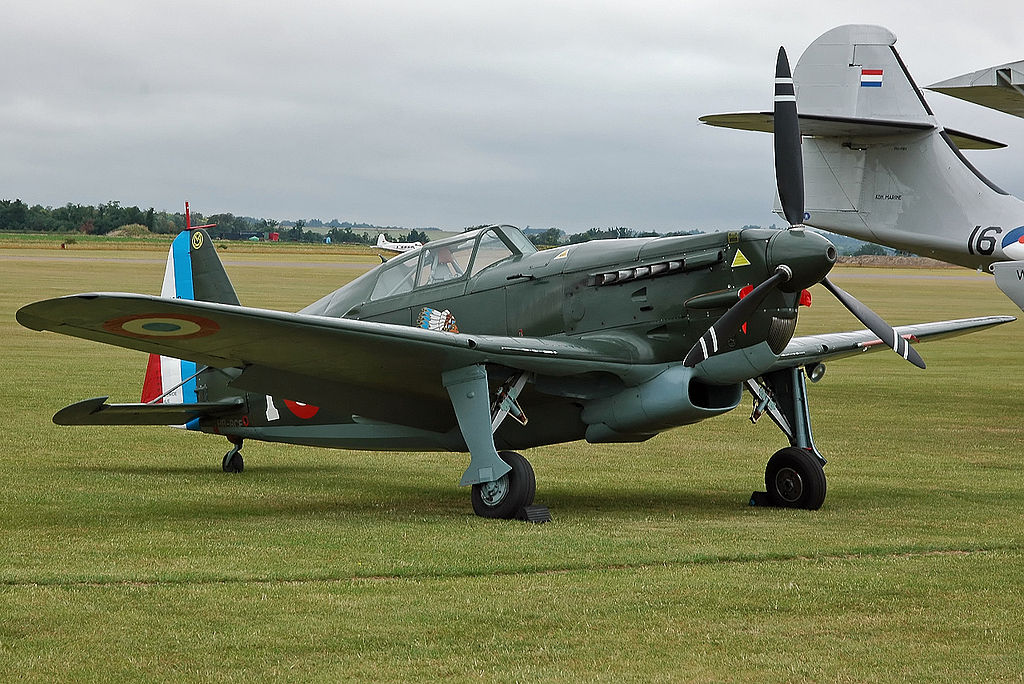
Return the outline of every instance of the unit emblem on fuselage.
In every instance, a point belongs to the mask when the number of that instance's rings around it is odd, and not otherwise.
[[[421,311],[419,316],[418,323],[419,327],[426,329],[443,332],[449,332],[458,333],[459,331],[453,314],[448,310],[439,310],[427,307],[424,307]]]

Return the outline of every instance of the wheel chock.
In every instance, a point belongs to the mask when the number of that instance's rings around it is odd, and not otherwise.
[[[523,521],[537,524],[541,524],[551,522],[552,518],[548,507],[540,505],[530,505],[521,508],[517,517]]]
[[[767,492],[758,492],[753,492],[749,501],[749,506],[771,506],[772,503]]]

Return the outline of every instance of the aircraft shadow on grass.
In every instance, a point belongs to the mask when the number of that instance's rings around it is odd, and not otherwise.
[[[308,492],[314,488],[324,493],[322,500],[310,501],[309,497],[274,488],[266,491],[268,499],[264,501],[199,502],[185,504],[177,517],[181,519],[213,516],[236,517],[256,516],[262,517],[359,512],[375,517],[385,517],[390,512],[410,516],[459,513],[462,509],[461,498],[446,484],[420,480],[414,483],[385,484],[379,470],[361,471],[344,464],[326,466],[290,465],[262,465],[256,477],[272,486],[286,478],[292,477],[291,486]],[[742,514],[748,503],[729,491],[692,491],[653,487],[640,491],[624,492],[618,489],[571,489],[566,486],[553,488],[543,493],[544,503],[568,515],[590,515],[611,512],[656,515],[670,511],[675,514],[697,513],[703,516],[716,513],[723,518]],[[94,474],[169,479],[181,489],[183,477],[196,478],[194,482],[201,485],[210,479],[211,469],[198,466],[126,466],[112,467],[90,466],[71,466],[67,469]],[[239,481],[239,485],[248,488],[253,485],[248,479]],[[368,490],[380,492],[379,496],[367,494]],[[301,481],[310,480],[308,487]]]

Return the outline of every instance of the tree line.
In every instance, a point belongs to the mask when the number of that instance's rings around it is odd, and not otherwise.
[[[168,212],[123,205],[115,200],[94,206],[69,203],[62,207],[30,206],[21,200],[2,199],[0,203],[0,231],[74,233],[93,235],[105,235],[123,228],[141,226],[153,234],[176,234],[185,228],[186,220],[183,212]],[[278,232],[282,241],[321,243],[327,236],[334,243],[375,245],[378,233],[384,232],[390,240],[400,242],[429,242],[426,232],[390,226],[384,227],[363,223],[339,222],[336,218],[326,223],[319,219],[280,221],[221,213],[205,215],[197,211],[191,211],[191,225],[216,224],[206,230],[214,238],[243,239],[256,235],[266,236],[271,232]],[[582,233],[567,235],[565,231],[555,228],[527,231],[529,237],[536,245],[547,246],[567,245],[598,239],[658,236],[653,232],[642,232],[622,227],[604,229],[594,228]],[[673,235],[693,234],[700,231],[667,233]]]
[[[534,229],[526,231],[527,236],[536,246],[559,246],[575,244],[594,240],[653,237],[663,237],[700,234],[700,230],[676,231],[665,233],[660,233],[649,231],[639,231],[624,227],[605,228],[592,228],[586,231],[569,235],[560,229],[550,228],[542,231]]]
[[[61,207],[30,206],[20,199],[0,199],[0,231],[28,232],[78,233],[89,235],[105,235],[124,228],[141,226],[155,234],[176,234],[185,228],[186,220],[184,212],[157,211],[153,208],[143,209],[136,206],[123,206],[116,200],[94,206],[69,203]],[[319,219],[287,221],[239,216],[227,213],[205,215],[197,211],[191,211],[191,225],[216,224],[206,230],[214,238],[237,239],[279,231],[281,241],[322,242],[327,235],[332,242],[366,244],[375,244],[377,232],[384,230],[395,240],[428,242],[425,232],[415,230],[409,231],[395,227],[379,227],[363,223],[340,222],[335,219],[326,224]],[[319,228],[331,227],[326,234],[322,231],[306,230],[306,226]],[[357,233],[352,228],[363,228],[374,231]]]
[[[69,203],[61,207],[30,206],[21,200],[0,199],[0,231],[72,233],[103,235],[128,227],[139,228],[128,232],[134,235],[145,232],[140,226],[155,234],[176,234],[185,228],[184,212],[173,213],[122,205],[116,200],[93,206]],[[427,235],[423,230],[408,230],[393,226],[382,227],[364,223],[339,222],[336,218],[326,224],[320,219],[281,221],[222,213],[207,215],[194,211],[191,215],[192,225],[217,224],[207,230],[213,238],[244,239],[257,234],[265,238],[270,232],[278,232],[282,241],[321,243],[328,236],[332,243],[375,245],[378,233],[384,232],[390,240],[400,242],[429,242]],[[548,247],[569,245],[593,240],[697,234],[700,230],[678,231],[666,233],[643,232],[623,227],[592,228],[584,232],[570,235],[558,228],[528,229],[524,232],[535,245]],[[842,254],[866,254],[889,253],[878,246],[825,232],[826,237],[834,241]],[[759,226],[745,225],[740,230]]]

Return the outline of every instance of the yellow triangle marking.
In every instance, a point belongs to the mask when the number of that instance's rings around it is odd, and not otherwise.
[[[741,250],[737,249],[735,256],[731,265],[734,268],[750,265],[751,263],[747,257],[743,254]]]

